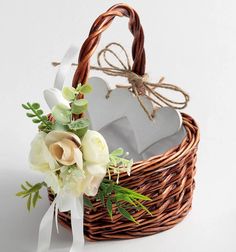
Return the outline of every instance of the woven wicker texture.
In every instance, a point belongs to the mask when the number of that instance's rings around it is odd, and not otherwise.
[[[153,217],[143,211],[133,212],[133,215],[140,224],[135,224],[125,219],[117,212],[113,214],[113,222],[109,217],[106,209],[100,203],[93,200],[94,210],[85,208],[84,225],[84,232],[87,239],[92,241],[97,240],[122,239],[142,237],[160,232],[171,228],[181,221],[187,214],[191,208],[194,185],[194,179],[197,147],[199,140],[199,131],[197,125],[191,117],[185,114],[182,114],[187,135],[179,146],[170,150],[162,155],[152,157],[150,159],[135,163],[132,168],[132,175],[129,177],[123,173],[120,178],[120,184],[150,197],[153,200],[144,204],[152,212]],[[70,228],[70,213],[59,213],[59,222],[65,227]],[[53,195],[49,194],[50,201],[53,201]]]
[[[130,212],[140,224],[138,225],[127,220],[114,208],[113,215],[113,220],[111,220],[107,213],[107,209],[102,206],[101,202],[97,202],[91,197],[95,209],[84,208],[84,230],[85,236],[89,241],[102,240],[135,238],[154,234],[171,228],[181,221],[187,214],[191,208],[194,185],[194,181],[196,157],[197,148],[199,140],[199,132],[198,127],[193,119],[186,114],[182,114],[183,118],[183,124],[187,133],[186,136],[180,145],[160,155],[141,161],[134,163],[130,177],[125,174],[121,174],[120,179],[120,185],[130,188],[151,198],[153,201],[143,202],[146,207],[153,213],[152,217],[143,210]],[[134,62],[132,69],[136,74],[143,75],[145,71],[145,54],[143,46],[144,38],[143,31],[137,13],[130,7],[124,4],[114,6],[97,18],[92,27],[89,36],[81,48],[77,69],[74,76],[73,83],[74,88],[79,83],[86,83],[89,71],[89,60],[97,46],[102,32],[108,27],[115,16],[126,16],[130,18],[129,27],[134,37],[132,52]],[[70,213],[59,213],[59,222],[67,228],[71,229]],[[54,197],[49,191],[49,198],[51,202]]]

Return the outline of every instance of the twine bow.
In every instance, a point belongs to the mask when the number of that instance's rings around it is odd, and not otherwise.
[[[131,66],[130,60],[127,52],[124,47],[120,43],[112,42],[99,52],[97,56],[97,60],[98,66],[91,66],[90,69],[101,71],[106,74],[112,76],[118,76],[127,78],[129,85],[116,85],[117,88],[126,88],[134,94],[137,98],[139,103],[151,121],[154,117],[156,112],[160,107],[167,106],[177,109],[184,109],[189,101],[189,95],[183,90],[179,87],[173,84],[164,83],[164,77],[161,77],[157,83],[153,83],[148,81],[148,74],[141,76],[133,72]],[[165,96],[158,92],[158,89],[166,89],[180,93],[184,97],[184,101],[176,101],[169,98]],[[144,96],[151,101],[153,105],[153,111],[150,113],[144,104],[140,96]],[[121,59],[114,50],[110,49],[111,46],[116,46],[120,48],[123,52],[126,58],[126,62],[122,61]],[[110,53],[120,63],[121,67],[116,66],[109,61],[107,57],[107,53]],[[103,66],[101,62],[101,57],[107,65],[108,66]],[[108,98],[112,90],[109,90],[106,97]],[[52,64],[55,66],[61,63],[53,62]],[[77,65],[76,63],[72,65]]]

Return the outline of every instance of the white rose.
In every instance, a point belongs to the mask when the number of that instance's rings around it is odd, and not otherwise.
[[[97,194],[100,184],[105,176],[106,174],[107,165],[109,161],[109,152],[107,144],[104,138],[100,133],[96,131],[88,130],[83,138],[82,143],[83,156],[85,161],[86,161],[86,177],[84,193],[89,196],[94,196]]]
[[[86,176],[85,187],[84,191],[87,196],[95,196],[97,193],[100,185],[102,181],[106,174],[106,165],[98,164],[88,164],[86,168]]]
[[[82,147],[84,159],[89,163],[102,164],[107,164],[109,161],[109,152],[107,144],[104,138],[99,132],[91,130],[88,130],[84,136],[82,142]]]
[[[56,169],[59,167],[57,163],[52,156],[49,151],[45,143],[45,141],[46,133],[42,132],[39,132],[33,140],[31,144],[31,148],[29,156],[29,160],[31,168],[42,172],[48,172]]]

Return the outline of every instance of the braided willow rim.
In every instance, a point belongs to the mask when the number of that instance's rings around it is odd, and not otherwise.
[[[194,182],[196,155],[199,138],[199,130],[194,120],[186,114],[182,114],[183,118],[183,123],[187,133],[186,136],[180,145],[168,151],[161,155],[155,156],[146,160],[134,163],[130,177],[125,174],[121,174],[120,179],[120,185],[130,188],[151,198],[153,201],[144,202],[145,206],[152,212],[153,216],[148,215],[144,210],[136,211],[132,213],[135,218],[140,224],[138,225],[127,220],[118,212],[113,207],[113,220],[111,220],[107,213],[107,209],[102,206],[101,202],[97,202],[91,197],[95,209],[84,208],[84,232],[86,239],[91,241],[117,239],[130,239],[154,234],[171,228],[181,221],[187,214],[191,208],[193,192],[195,183]],[[70,213],[59,213],[59,222],[65,227],[70,229]],[[54,196],[49,192],[49,200],[53,201]]]

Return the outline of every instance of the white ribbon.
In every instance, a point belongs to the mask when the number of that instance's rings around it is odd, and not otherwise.
[[[59,192],[46,213],[45,214],[40,224],[39,231],[38,245],[37,252],[47,252],[51,251],[50,249],[52,230],[53,226],[54,212],[55,209],[55,217],[57,232],[58,230],[58,210],[61,212],[71,212],[71,226],[72,228],[73,242],[69,252],[78,252],[83,250],[84,243],[83,222],[83,194],[79,197],[75,197],[67,193],[63,192]],[[74,46],[71,46],[63,57],[61,65],[57,73],[54,84],[54,88],[50,89],[44,91],[44,96],[47,103],[50,108],[54,106],[58,103],[66,103],[65,99],[61,96],[61,92],[59,92],[63,87],[64,82],[69,72],[72,63],[75,56],[78,52],[78,48]]]
[[[54,82],[54,88],[56,88],[60,90],[62,90],[65,79],[68,74],[71,67],[72,61],[77,54],[79,49],[79,48],[73,45],[71,45],[64,56],[62,60]]]
[[[57,217],[58,210],[61,212],[66,212],[71,211],[71,225],[72,229],[73,241],[72,246],[69,251],[74,252],[82,251],[84,245],[83,222],[83,195],[79,197],[75,197],[68,194],[63,193],[59,193],[54,200],[48,210],[45,214],[40,224],[39,232],[38,247],[37,252],[47,252],[51,251],[50,249],[52,230],[53,227],[54,211],[55,208],[55,216],[56,226],[58,225],[57,221],[58,215]]]
[[[69,73],[70,68],[74,58],[78,53],[79,49],[78,47],[72,45],[67,51],[62,60],[54,81],[54,87],[49,89],[44,90],[43,94],[47,104],[51,110],[56,104],[61,103],[69,107],[69,102],[62,96],[61,91],[63,87],[66,78]]]

